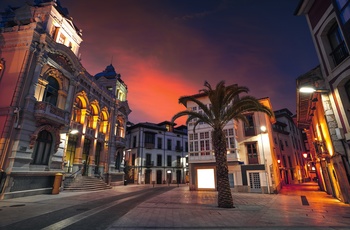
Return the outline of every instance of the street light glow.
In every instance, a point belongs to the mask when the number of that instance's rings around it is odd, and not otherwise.
[[[299,90],[299,92],[304,93],[312,93],[316,91],[316,89],[312,87],[301,87]]]
[[[77,134],[79,131],[76,129],[74,129],[70,131],[70,134]]]

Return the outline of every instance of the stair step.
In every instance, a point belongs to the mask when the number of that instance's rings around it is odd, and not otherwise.
[[[81,177],[76,178],[72,181],[69,181],[64,184],[64,190],[71,191],[92,191],[101,190],[110,189],[113,187],[111,186],[106,184],[105,182],[98,178],[92,177],[83,176]]]

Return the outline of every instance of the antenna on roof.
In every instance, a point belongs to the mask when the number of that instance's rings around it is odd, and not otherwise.
[[[113,61],[113,56],[112,54],[111,61],[111,66]]]

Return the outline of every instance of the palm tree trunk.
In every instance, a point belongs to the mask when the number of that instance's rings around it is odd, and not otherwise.
[[[212,134],[213,146],[215,154],[216,162],[216,176],[217,180],[218,200],[218,207],[223,208],[234,208],[232,196],[230,187],[229,182],[228,173],[228,169],[226,143],[226,138],[224,133],[222,129],[214,129]]]

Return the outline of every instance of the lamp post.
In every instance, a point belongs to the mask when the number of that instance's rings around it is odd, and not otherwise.
[[[307,160],[308,156],[308,152],[307,154],[306,152],[302,154],[304,159],[304,166],[305,176],[304,181],[305,179],[308,175],[307,171],[308,165],[308,161]]]
[[[261,133],[260,132],[261,138],[261,142],[262,152],[264,163],[265,173],[267,186],[267,190],[270,195],[270,189],[269,178],[267,165],[267,161],[265,157],[264,151],[263,138],[263,134],[267,132],[267,130],[266,126],[262,125],[261,127],[260,125],[260,129]]]

